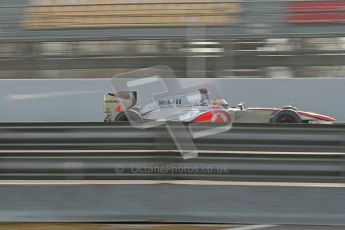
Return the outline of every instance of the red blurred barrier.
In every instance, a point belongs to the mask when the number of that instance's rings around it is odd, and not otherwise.
[[[287,8],[288,13],[287,20],[289,23],[298,24],[314,24],[333,23],[345,23],[345,1],[309,1],[307,2],[289,2]]]

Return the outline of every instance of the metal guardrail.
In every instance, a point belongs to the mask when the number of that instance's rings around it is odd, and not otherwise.
[[[99,179],[103,180],[112,179],[194,179],[211,180],[312,182],[344,183],[345,179],[345,125],[322,126],[318,125],[248,125],[243,124],[237,125],[227,132],[194,140],[200,156],[195,159],[183,160],[165,127],[163,126],[150,129],[137,129],[127,125],[115,126],[111,124],[97,123],[72,124],[61,123],[59,124],[4,124],[0,126],[0,179],[83,179]],[[160,167],[165,168],[163,173]]]
[[[18,124],[0,124],[0,221],[51,222],[103,222],[206,223],[296,224],[309,225],[344,225],[345,216],[344,181],[344,145],[345,125],[243,125],[236,125],[229,132],[194,140],[200,152],[197,159],[182,160],[173,144],[164,126],[145,130],[139,130],[129,126],[98,123]],[[201,170],[201,173],[136,173],[130,169],[135,167],[152,168],[157,167],[170,167]],[[202,170],[217,170],[222,169],[221,173],[206,172]]]
[[[1,150],[24,148],[32,149],[46,147],[53,149],[58,148],[67,149],[80,148],[97,149],[101,146],[106,149],[150,149],[155,148],[161,150],[176,150],[168,132],[165,126],[160,126],[148,129],[139,129],[126,124],[120,125],[109,123],[78,123],[60,122],[58,123],[0,123],[0,146]],[[221,133],[203,138],[195,139],[195,143],[199,149],[210,150],[242,150],[285,151],[330,152],[345,152],[345,125],[340,124],[328,125],[292,124],[288,125],[280,124],[251,124],[234,124],[233,128],[227,132]],[[176,129],[182,132],[183,130]]]

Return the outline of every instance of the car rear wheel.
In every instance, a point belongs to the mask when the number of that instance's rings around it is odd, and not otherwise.
[[[117,116],[116,115],[115,122],[120,122],[137,121],[141,121],[143,120],[141,115],[140,114],[140,113],[135,110],[127,110],[126,112],[124,111],[120,112]]]
[[[302,119],[301,118],[295,111],[291,110],[281,110],[273,117],[272,122],[275,123],[302,123]]]

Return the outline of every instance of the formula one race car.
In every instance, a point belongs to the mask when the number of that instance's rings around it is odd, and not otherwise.
[[[244,104],[239,104],[233,107],[229,106],[226,100],[222,99],[218,99],[214,101],[210,100],[207,88],[197,89],[197,92],[192,92],[185,94],[165,96],[160,98],[156,101],[142,106],[137,106],[137,92],[131,91],[126,91],[118,92],[114,94],[110,93],[104,96],[104,104],[105,122],[138,121],[170,121],[191,122],[200,123],[198,122],[237,123],[300,123],[323,124],[331,124],[336,120],[331,117],[310,112],[301,111],[293,106],[287,106],[280,108],[259,108],[261,107],[245,108]]]

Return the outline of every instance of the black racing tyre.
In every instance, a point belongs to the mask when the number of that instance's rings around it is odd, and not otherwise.
[[[124,111],[120,112],[117,116],[116,115],[115,122],[120,122],[137,121],[142,121],[143,119],[139,112],[135,110],[127,110],[126,112]]]
[[[282,110],[275,114],[276,115],[272,118],[272,122],[275,123],[302,123],[302,120],[300,116],[293,110]]]

